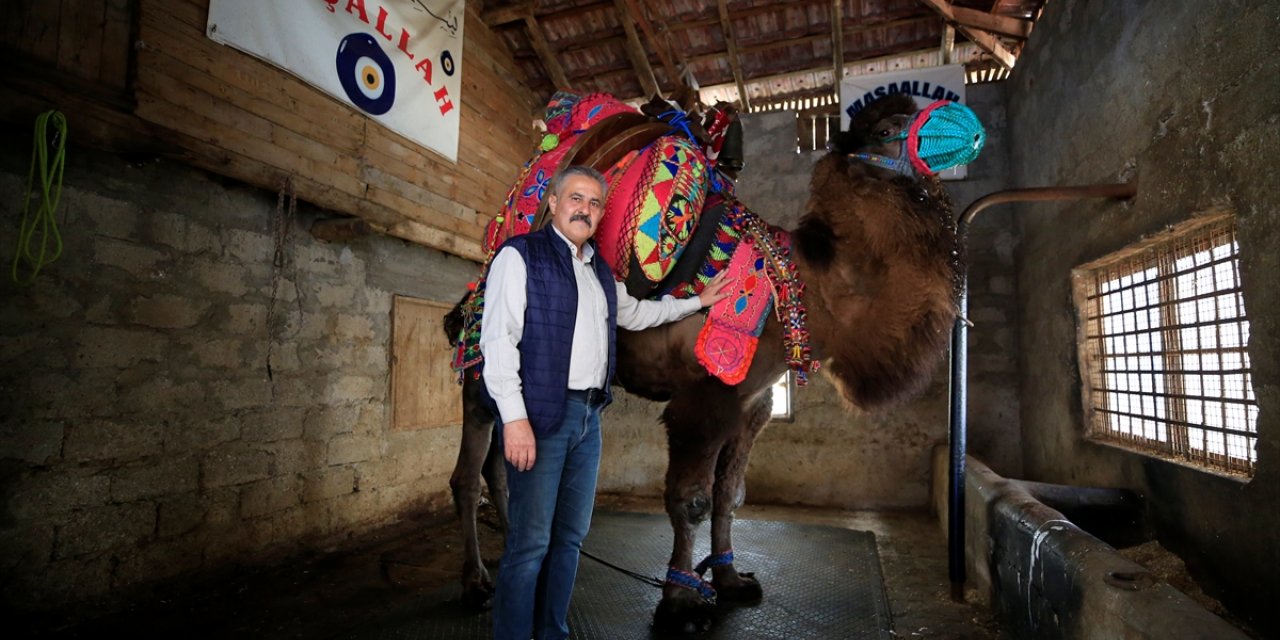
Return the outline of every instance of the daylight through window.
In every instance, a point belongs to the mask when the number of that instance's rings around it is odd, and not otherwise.
[[[1090,435],[1205,468],[1251,476],[1256,462],[1258,408],[1252,385],[1248,341],[1250,327],[1241,290],[1235,219],[1228,216],[1198,220],[1074,271],[1081,335],[1081,362]]]

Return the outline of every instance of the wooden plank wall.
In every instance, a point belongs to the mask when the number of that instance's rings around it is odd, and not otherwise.
[[[58,69],[64,74],[108,90],[122,92],[127,88],[131,18],[134,0],[7,0],[0,3],[0,47],[6,48],[6,65],[12,69],[14,53],[26,59],[26,64]]]
[[[5,25],[3,44],[49,62],[86,81],[96,74],[126,77],[129,61],[128,32],[136,28],[133,120],[122,121],[120,114],[100,114],[71,92],[54,93],[49,99],[70,106],[69,121],[98,118],[110,124],[83,133],[108,148],[125,144],[122,127],[145,138],[164,155],[271,190],[281,189],[287,179],[299,198],[338,212],[359,216],[379,231],[470,259],[481,259],[483,227],[496,211],[536,141],[530,122],[540,101],[520,81],[521,76],[503,42],[487,28],[470,3],[467,8],[463,57],[459,152],[456,164],[385,128],[360,113],[273,66],[204,37],[209,0],[22,0],[3,9],[16,22]],[[82,53],[102,50],[101,57]]]

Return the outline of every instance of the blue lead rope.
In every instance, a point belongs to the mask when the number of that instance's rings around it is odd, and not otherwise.
[[[681,128],[689,140],[696,141],[696,139],[688,125],[689,118],[687,113],[683,111],[673,109],[665,112],[659,115],[658,119],[668,123],[674,128]],[[670,115],[671,119],[667,120]]]

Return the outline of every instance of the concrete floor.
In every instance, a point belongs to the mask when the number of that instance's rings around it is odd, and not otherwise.
[[[17,626],[30,637],[97,638],[109,633],[164,637],[341,638],[354,632],[407,619],[427,605],[430,594],[456,581],[462,557],[456,520],[442,517],[407,524],[391,535],[352,543],[355,551],[297,559],[269,569],[239,572],[219,579],[168,590],[119,613],[74,621],[64,616],[25,621]],[[876,536],[897,637],[960,640],[997,640],[1001,637],[991,611],[949,599],[945,541],[935,519],[924,512],[833,511],[808,508],[751,506],[739,509],[738,518],[789,521],[872,531]],[[657,501],[605,496],[599,500],[599,509],[648,512],[660,512]],[[496,562],[502,545],[498,533],[482,525],[482,547],[486,559]],[[765,598],[770,588],[782,588],[765,582]]]

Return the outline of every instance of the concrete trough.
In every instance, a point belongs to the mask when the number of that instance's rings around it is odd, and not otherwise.
[[[977,459],[968,456],[965,488],[967,592],[994,610],[1003,628],[1018,638],[1057,639],[1126,638],[1245,640],[1249,637],[1125,556],[1101,538],[1139,542],[1144,533],[1141,521],[1141,506],[1136,496],[1123,491],[1050,485],[1003,478]],[[933,497],[944,531],[947,518],[948,453],[945,446],[935,449],[933,459]],[[1099,533],[1098,537],[1080,527],[1081,523]]]

